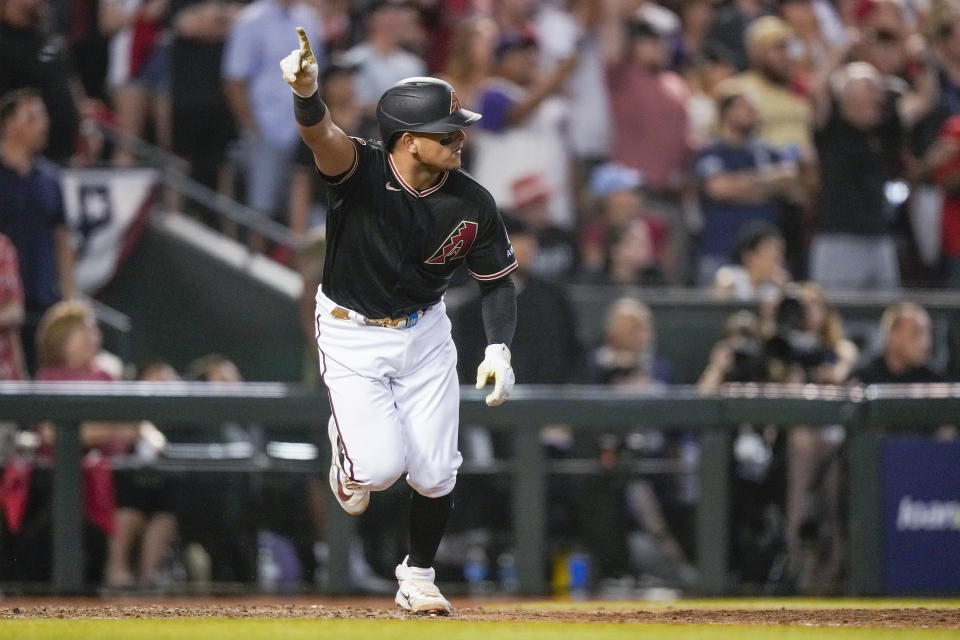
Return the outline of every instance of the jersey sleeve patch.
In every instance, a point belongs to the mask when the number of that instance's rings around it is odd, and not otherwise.
[[[463,257],[469,253],[477,237],[478,229],[478,224],[472,221],[462,220],[454,229],[432,255],[425,262],[429,264],[444,264],[450,261]]]

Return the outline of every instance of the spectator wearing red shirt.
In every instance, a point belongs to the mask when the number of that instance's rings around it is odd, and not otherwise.
[[[625,27],[621,16],[615,11],[608,11],[604,35],[607,84],[609,88],[614,131],[611,157],[616,162],[641,171],[645,177],[648,202],[651,208],[663,214],[670,227],[670,250],[673,259],[666,261],[668,278],[674,283],[682,283],[686,278],[689,245],[684,194],[689,191],[691,152],[691,133],[687,106],[690,96],[689,87],[683,77],[669,69],[669,51],[666,33],[652,23],[632,21]]]
[[[0,233],[0,380],[22,380],[27,378],[26,369],[20,333],[24,318],[24,297],[22,281],[20,277],[18,256],[14,244],[5,236]]]
[[[104,581],[111,588],[151,587],[157,585],[159,564],[176,529],[176,518],[172,515],[171,496],[165,494],[162,479],[146,470],[110,472],[109,456],[136,453],[141,460],[150,460],[144,449],[162,447],[163,437],[151,423],[103,423],[85,422],[80,436],[88,452],[84,461],[88,519],[109,535],[106,552]],[[73,300],[59,303],[50,309],[41,322],[38,332],[38,349],[40,361],[39,380],[66,381],[111,381],[112,377],[97,365],[101,344],[101,337],[92,309],[85,303]],[[139,562],[135,571],[131,566],[131,552],[140,533],[142,537]]]
[[[99,352],[101,343],[101,335],[91,308],[87,304],[73,300],[58,303],[49,309],[41,320],[37,333],[38,365],[37,380],[56,381],[112,381],[111,376],[96,365],[95,358]]]
[[[946,264],[947,280],[952,287],[960,287],[960,116],[954,116],[947,120],[941,130],[939,139],[931,153],[936,153],[941,158],[934,171],[934,179],[945,191],[942,213],[941,242],[942,255]]]
[[[597,217],[584,225],[580,235],[581,263],[584,279],[589,282],[604,281],[610,262],[611,241],[615,241],[638,220],[647,227],[649,248],[653,253],[654,261],[661,266],[671,257],[665,250],[668,239],[668,231],[665,223],[647,209],[645,196],[643,192],[644,178],[639,171],[614,163],[606,163],[594,169],[589,179],[589,189],[597,204]]]
[[[29,461],[21,458],[5,470],[4,486],[0,492],[6,518],[5,551],[14,562],[5,567],[6,576],[27,581],[49,580],[51,535],[49,526],[52,503],[47,474],[35,469]],[[90,306],[77,301],[55,303],[41,318],[37,333],[40,367],[36,379],[48,381],[108,381],[111,377],[92,362],[99,350],[99,336]],[[115,498],[112,474],[106,455],[118,448],[107,438],[118,438],[123,430],[114,431],[112,426],[96,423],[83,423],[81,438],[87,451],[82,460],[84,493],[84,574],[87,582],[94,583],[102,578],[108,538],[115,532]],[[37,427],[41,443],[36,456],[51,463],[56,430],[50,422],[44,422]]]

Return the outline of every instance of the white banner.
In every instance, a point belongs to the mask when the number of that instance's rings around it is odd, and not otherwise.
[[[157,189],[158,173],[153,169],[132,168],[128,169],[66,169],[62,171],[61,181],[67,224],[74,234],[76,250],[76,285],[78,291],[93,296],[111,280],[137,241],[149,215]]]

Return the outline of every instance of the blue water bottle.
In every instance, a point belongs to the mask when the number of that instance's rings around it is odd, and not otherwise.
[[[500,588],[505,592],[510,593],[516,593],[519,589],[519,581],[517,574],[515,558],[514,554],[508,551],[505,551],[499,555],[497,562],[498,568],[498,576],[500,584]]]
[[[586,600],[589,583],[590,565],[590,561],[589,556],[585,553],[579,552],[571,553],[568,559],[568,568],[570,579],[569,585],[571,598],[578,600]]]
[[[488,574],[487,558],[485,550],[480,546],[476,545],[469,548],[466,553],[463,568],[463,574],[470,593],[475,595],[483,592]]]

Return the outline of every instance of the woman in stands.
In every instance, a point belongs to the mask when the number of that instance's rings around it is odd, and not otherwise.
[[[148,449],[155,452],[165,444],[164,438],[151,423],[109,423],[87,422],[82,425],[81,438],[86,453],[84,461],[85,481],[92,486],[96,497],[95,504],[87,503],[87,518],[108,536],[104,580],[107,587],[115,588],[152,587],[157,585],[159,565],[176,530],[176,520],[167,503],[172,498],[163,491],[162,478],[141,469],[111,472],[108,459],[115,456],[134,455],[145,456]],[[50,381],[111,381],[116,378],[102,368],[99,362],[111,362],[112,356],[101,352],[101,337],[92,308],[87,304],[73,299],[53,305],[41,320],[37,335],[39,368],[36,379]],[[131,550],[141,533],[142,539],[137,573],[131,567]],[[42,429],[43,440],[48,444],[52,442],[54,434],[51,424]]]

